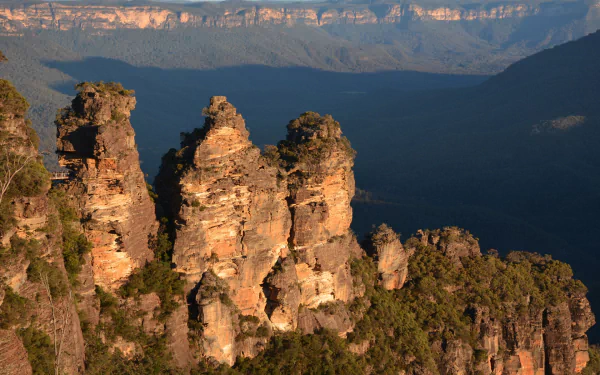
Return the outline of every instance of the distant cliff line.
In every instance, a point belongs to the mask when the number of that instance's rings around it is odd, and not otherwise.
[[[184,27],[211,27],[222,28],[279,25],[291,26],[301,24],[315,26],[321,26],[333,24],[394,24],[409,21],[461,21],[492,20],[529,17],[534,16],[551,16],[571,14],[584,14],[594,8],[598,8],[598,4],[589,5],[579,3],[552,3],[530,4],[509,3],[475,7],[471,6],[425,6],[414,4],[342,5],[335,7],[331,5],[322,5],[290,6],[242,4],[229,7],[219,7],[208,5],[199,7],[158,5],[125,6],[113,5],[85,5],[62,3],[46,3],[15,5],[0,5],[0,31],[7,33],[17,33],[24,30],[117,29],[168,29]]]

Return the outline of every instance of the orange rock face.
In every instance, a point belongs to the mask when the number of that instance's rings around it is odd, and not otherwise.
[[[389,290],[402,288],[406,279],[408,272],[408,261],[410,254],[404,248],[397,234],[391,228],[382,223],[373,233],[369,234],[366,245],[368,252],[372,253],[377,263],[380,282],[383,287]]]
[[[399,23],[406,20],[433,21],[443,22],[456,21],[493,20],[533,16],[547,12],[554,14],[566,14],[570,11],[568,7],[545,8],[538,5],[512,4],[500,4],[492,7],[470,8],[442,6],[426,6],[414,4],[404,5],[391,4],[374,10],[366,5],[359,5],[324,8],[314,7],[310,5],[303,7],[282,7],[275,5],[239,5],[223,8],[215,13],[215,10],[205,11],[201,8],[191,8],[182,10],[161,6],[154,6],[74,5],[63,3],[41,3],[16,6],[12,4],[0,7],[0,30],[6,33],[18,33],[25,29],[49,29],[58,30],[81,29],[170,29],[180,27],[238,27],[274,25],[282,25],[291,26],[299,24],[318,26],[333,24],[368,24]]]
[[[0,330],[0,363],[1,373],[5,375],[32,375],[32,368],[28,360],[27,352],[21,341],[13,330]]]
[[[291,125],[289,139],[269,155],[263,155],[251,142],[243,119],[225,97],[213,97],[205,111],[207,117],[204,127],[184,136],[180,151],[172,150],[166,155],[156,185],[164,207],[176,224],[173,262],[177,270],[185,275],[191,293],[198,293],[194,287],[212,274],[227,286],[224,292],[233,305],[228,307],[215,300],[205,302],[199,294],[196,298],[201,322],[215,328],[203,331],[205,355],[230,364],[238,354],[254,355],[261,340],[234,341],[236,335],[243,330],[236,319],[223,319],[218,312],[226,308],[235,310],[241,316],[253,316],[269,330],[288,331],[298,328],[299,305],[316,308],[325,303],[337,301],[350,301],[354,294],[349,262],[350,258],[361,253],[355,238],[348,233],[352,215],[350,201],[354,192],[353,152],[335,122],[330,117],[306,116],[291,123],[314,121],[295,128]],[[323,144],[326,148],[314,160],[288,164],[282,152],[298,153],[301,149]],[[334,326],[325,321],[324,327],[348,331],[349,324]]]
[[[134,138],[134,132],[129,121],[130,112],[135,106],[135,98],[120,87],[101,84],[87,84],[79,88],[79,93],[70,107],[63,110],[57,123],[58,131],[57,145],[60,165],[69,169],[71,177],[63,188],[74,198],[84,225],[86,237],[93,244],[91,264],[94,283],[110,291],[118,288],[134,270],[153,258],[153,253],[149,246],[149,241],[156,233],[158,228],[153,205],[148,194],[144,177],[139,165],[139,158]]]

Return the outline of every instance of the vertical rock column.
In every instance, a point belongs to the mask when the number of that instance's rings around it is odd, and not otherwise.
[[[183,273],[188,281],[188,291],[196,286],[206,272],[211,272],[226,283],[232,305],[226,308],[236,314],[257,316],[262,321],[268,320],[265,313],[266,299],[261,285],[278,259],[286,254],[291,223],[286,201],[287,189],[278,174],[278,169],[267,162],[258,148],[251,143],[243,118],[225,97],[211,97],[209,108],[205,108],[206,119],[204,127],[184,136],[181,150],[171,150],[165,157],[156,184],[161,202],[176,225],[173,258],[177,271]],[[200,296],[196,302],[201,311],[200,318],[206,326],[204,330],[205,354],[224,362],[233,363],[236,353],[233,333],[235,320],[225,320],[209,312],[219,308],[217,299],[202,300]]]
[[[300,291],[300,304],[308,308],[315,308],[324,303],[339,301],[347,302],[352,298],[353,292],[349,261],[352,256],[359,255],[361,251],[354,237],[349,232],[352,216],[352,209],[350,205],[355,189],[354,175],[352,169],[355,153],[348,141],[342,134],[339,123],[330,116],[321,116],[315,113],[307,112],[297,119],[289,122],[287,140],[279,144],[279,155],[288,173],[289,196],[288,201],[293,221],[290,239],[296,259],[296,270]]]
[[[134,138],[134,132],[130,122],[130,111],[134,109],[136,101],[131,92],[123,89],[120,84],[84,83],[77,86],[79,92],[71,106],[63,109],[57,118],[57,146],[60,165],[69,169],[71,176],[65,188],[75,201],[82,219],[86,236],[93,245],[91,261],[94,284],[113,291],[124,283],[133,270],[153,259],[153,253],[149,246],[150,237],[155,236],[158,228],[153,204],[148,194]]]
[[[377,265],[380,283],[384,288],[389,290],[396,289],[401,289],[405,282],[408,274],[408,262],[411,253],[404,249],[399,237],[388,225],[382,223],[378,228],[368,235],[366,243],[366,250],[375,258]]]

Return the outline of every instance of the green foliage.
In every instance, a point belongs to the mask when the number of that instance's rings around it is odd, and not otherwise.
[[[347,342],[340,338],[333,332],[323,331],[317,334],[309,335],[302,335],[298,333],[288,333],[272,337],[267,348],[253,359],[239,358],[233,369],[227,372],[214,372],[217,373],[244,374],[349,374],[360,374],[365,373],[364,363],[347,350]]]
[[[106,83],[102,81],[97,82],[83,82],[76,85],[75,89],[81,92],[89,88],[91,88],[95,90],[101,94],[116,94],[124,96],[133,96],[136,92],[133,90],[127,90],[123,88],[122,84],[113,82]]]
[[[63,226],[63,255],[65,267],[70,281],[72,285],[77,285],[77,275],[81,272],[84,261],[84,255],[92,250],[92,244],[87,239],[83,233],[79,233],[70,226]]]
[[[67,294],[69,288],[60,270],[54,265],[41,258],[35,258],[30,260],[30,264],[27,271],[28,280],[34,282],[41,282],[43,276],[47,277],[52,296],[56,298]]]
[[[4,199],[0,204],[0,234],[4,234],[9,230],[16,225],[16,220],[14,217],[14,210],[10,200]]]
[[[166,345],[166,340],[164,336],[150,336],[145,334],[140,330],[127,324],[132,318],[121,312],[118,312],[118,302],[116,298],[98,288],[97,293],[101,302],[102,314],[111,314],[111,319],[117,319],[113,323],[113,327],[103,322],[98,328],[109,334],[108,339],[113,340],[116,334],[128,340],[139,344],[144,354],[137,354],[132,358],[125,357],[118,349],[113,351],[102,339],[99,330],[94,331],[88,326],[83,326],[83,332],[86,345],[86,374],[94,375],[115,374],[180,374],[180,372],[172,367],[171,362],[172,357]]]
[[[54,361],[55,357],[53,344],[51,338],[45,333],[37,329],[36,330],[31,324],[28,328],[19,330],[18,333],[27,351],[29,361],[32,367],[34,375],[46,375],[54,373]]]
[[[409,369],[426,368],[435,373],[435,365],[426,333],[410,308],[396,291],[388,291],[376,285],[377,278],[376,273],[377,269],[371,258],[366,257],[352,262],[352,275],[356,281],[363,283],[366,287],[365,297],[356,299],[350,307],[350,310],[358,321],[353,331],[348,337],[349,341],[358,344],[366,340],[376,344],[371,346],[365,354],[365,360],[373,369],[374,373],[393,373]]]
[[[4,288],[5,295],[1,305],[0,306],[0,329],[6,329],[25,324],[27,319],[30,306],[30,301],[14,292],[11,287],[8,286]]]
[[[29,104],[25,98],[21,95],[9,81],[0,78],[0,102],[3,104],[0,107],[0,122],[4,119],[5,114],[13,114],[18,117],[23,117],[29,108]]]
[[[132,274],[128,282],[120,290],[120,294],[124,297],[134,297],[140,294],[156,293],[159,297],[161,301],[161,315],[158,319],[164,319],[174,311],[178,305],[175,300],[175,296],[183,296],[184,280],[181,280],[178,274],[171,269],[170,263],[158,261],[154,261],[149,263],[144,267],[137,270]]]
[[[154,190],[154,189],[152,185],[148,183],[146,183],[146,187],[148,192],[148,194],[152,201],[155,202],[158,200],[158,195]]]
[[[87,239],[84,234],[77,229],[76,224],[79,220],[76,210],[69,201],[64,191],[59,189],[52,189],[49,194],[50,197],[59,214],[59,218],[62,226],[62,252],[65,266],[71,285],[77,285],[77,277],[81,271],[83,265],[85,261],[84,256],[91,251],[92,245]]]
[[[36,196],[47,190],[50,186],[50,175],[41,162],[37,161],[30,161],[27,165],[15,178],[11,187],[11,196],[20,196],[29,197]]]
[[[315,166],[322,162],[332,155],[333,151],[340,150],[350,158],[354,158],[355,152],[352,148],[348,139],[341,136],[340,124],[329,115],[321,116],[317,113],[313,112],[306,112],[297,119],[291,121],[288,125],[288,135],[287,140],[280,142],[278,146],[278,157],[271,148],[265,149],[265,157],[272,162],[280,160],[280,164],[287,169],[291,169],[298,163],[306,164],[309,166]]]
[[[269,328],[264,324],[260,326],[260,318],[250,315],[241,315],[241,313],[238,317],[240,332],[236,337],[236,341],[241,341],[249,337],[268,337],[270,333]]]
[[[582,372],[581,375],[596,375],[600,374],[600,347],[594,345],[590,347],[588,351],[589,353],[590,359],[586,367]]]

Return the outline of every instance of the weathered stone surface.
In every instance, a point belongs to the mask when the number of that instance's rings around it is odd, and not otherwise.
[[[169,7],[143,5],[122,7],[111,5],[73,5],[66,3],[35,3],[18,6],[10,4],[0,8],[0,30],[6,33],[16,33],[28,28],[36,30],[105,29],[170,29],[180,27],[215,27],[219,28],[278,25],[292,26],[299,24],[315,26],[321,26],[333,24],[392,24],[410,21],[470,21],[516,19],[547,14],[552,16],[572,14],[576,10],[571,7],[546,7],[530,4],[501,4],[483,7],[473,7],[409,4],[392,4],[375,7],[360,5],[327,7],[308,5],[301,7],[286,7],[275,5],[255,5],[238,3],[218,10],[211,8],[210,12],[198,7],[188,10],[170,9]]]
[[[316,308],[321,304],[337,300],[346,302],[352,299],[353,293],[349,262],[352,257],[360,256],[361,251],[353,235],[349,233],[350,224],[352,220],[352,210],[350,203],[355,191],[353,168],[354,153],[348,141],[342,134],[339,123],[330,116],[321,116],[317,113],[307,112],[297,119],[289,122],[287,139],[279,145],[279,157],[286,171],[289,191],[288,203],[292,214],[292,225],[290,239],[297,257],[296,268],[301,294],[301,304],[308,308]]]
[[[177,300],[179,304],[178,308],[168,317],[165,327],[165,332],[167,336],[167,344],[170,351],[173,356],[174,363],[180,368],[184,368],[189,366],[195,362],[193,354],[191,351],[190,344],[188,340],[188,334],[189,330],[188,325],[188,307],[185,301]]]
[[[213,97],[206,111],[207,117],[204,127],[186,135],[181,151],[168,153],[157,180],[158,194],[168,200],[163,202],[177,222],[173,259],[177,271],[183,273],[192,286],[197,283],[203,273],[210,269],[227,282],[231,291],[231,297],[238,309],[245,315],[253,315],[266,319],[264,312],[266,301],[261,284],[279,257],[286,253],[290,224],[290,215],[285,199],[287,193],[285,185],[279,181],[277,168],[270,166],[260,154],[260,150],[250,142],[243,118],[224,97]]]
[[[380,282],[383,287],[389,290],[402,288],[406,279],[408,272],[408,261],[410,254],[403,246],[398,235],[391,228],[382,223],[378,228],[368,235],[365,244],[366,251],[376,260],[377,264]]]
[[[32,369],[28,359],[27,351],[18,337],[13,330],[0,330],[0,374],[5,375],[32,375]]]
[[[24,98],[6,80],[0,80],[0,151],[3,163],[12,159],[13,165],[23,163],[23,168],[20,173],[25,174],[29,186],[22,186],[8,195],[3,196],[3,204],[8,204],[13,218],[0,234],[0,245],[18,253],[3,258],[0,264],[0,285],[5,283],[23,298],[29,300],[28,313],[25,321],[10,323],[13,330],[1,331],[0,336],[4,337],[4,347],[0,349],[0,359],[4,355],[14,356],[15,364],[14,368],[0,360],[0,367],[23,373],[31,373],[31,368],[22,362],[23,354],[22,345],[15,335],[15,330],[30,326],[49,335],[53,342],[63,335],[62,352],[59,369],[61,373],[75,374],[81,372],[84,366],[84,344],[79,319],[73,297],[70,290],[61,249],[62,228],[56,209],[48,197],[48,191],[50,187],[50,177],[42,165],[36,144],[37,137],[26,118],[28,105]],[[65,286],[64,293],[53,295],[51,305],[47,291],[39,280],[33,280],[28,275],[27,270],[33,260],[46,263],[53,269],[55,279]],[[19,174],[13,181],[20,179]]]
[[[457,265],[460,266],[460,257],[480,256],[481,253],[478,241],[471,236],[469,232],[455,227],[446,227],[441,230],[418,230],[417,235],[423,245],[431,245],[435,246]]]
[[[290,256],[280,261],[280,264],[275,266],[267,278],[264,287],[267,299],[266,312],[274,329],[280,331],[292,331],[297,328],[298,320],[298,310],[301,298],[295,264],[293,257]]]
[[[344,304],[338,301],[339,302],[331,302],[316,309],[302,308],[299,313],[298,322],[298,329],[305,334],[311,334],[322,329],[327,329],[336,332],[342,337],[346,337],[346,334],[352,330],[353,323]]]
[[[93,244],[92,261],[94,283],[110,291],[118,288],[134,270],[153,258],[153,253],[148,244],[150,237],[155,236],[158,228],[153,205],[148,194],[144,177],[139,165],[139,158],[134,138],[134,132],[129,121],[130,112],[135,106],[135,98],[118,84],[86,84],[78,86],[79,93],[70,107],[64,109],[57,120],[57,145],[60,165],[69,169],[71,176],[64,188],[75,200],[84,223],[86,237]]]
[[[232,366],[235,361],[235,338],[238,333],[236,329],[237,323],[237,318],[235,307],[229,298],[226,288],[222,280],[212,272],[208,271],[203,274],[196,300],[199,310],[199,319],[202,323],[204,327],[203,332],[203,344],[204,356],[215,358],[217,361],[227,363]]]

